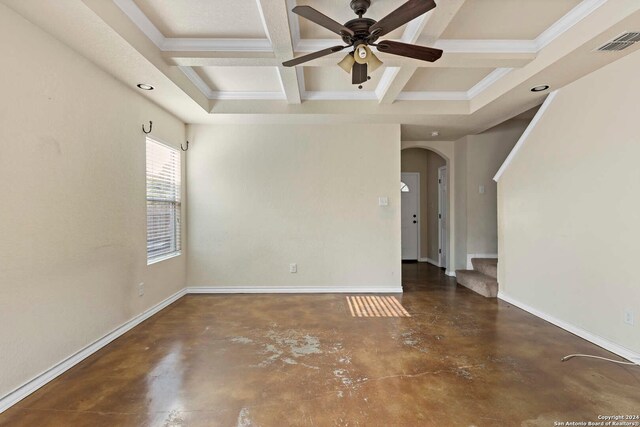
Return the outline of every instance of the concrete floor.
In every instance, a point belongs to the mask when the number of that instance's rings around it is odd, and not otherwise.
[[[640,414],[640,369],[584,359],[560,363],[561,356],[576,352],[616,357],[593,345],[505,303],[484,298],[458,286],[440,270],[426,264],[403,265],[405,295],[397,296],[413,317],[409,318],[352,318],[343,295],[187,295],[1,415],[0,424],[14,426],[398,426],[553,426],[555,421],[597,421],[597,415]]]

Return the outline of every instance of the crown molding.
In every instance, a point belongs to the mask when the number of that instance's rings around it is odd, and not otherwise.
[[[377,86],[375,92],[379,101],[382,98],[383,94],[387,89],[393,82],[400,70],[400,67],[385,67],[383,74],[380,79]]]
[[[406,43],[414,43],[418,38],[423,29],[425,24],[430,17],[433,13],[433,9],[425,14],[421,15],[420,17],[411,21],[407,24],[400,41]]]
[[[478,95],[513,70],[512,68],[497,68],[483,79],[467,91],[468,98],[471,99]]]
[[[336,91],[304,91],[302,94],[302,99],[311,101],[316,100],[360,100],[358,101],[367,100],[377,100],[377,94],[373,91],[346,91],[342,92]]]
[[[558,37],[567,31],[607,2],[607,0],[584,0],[576,6],[570,11],[552,25],[534,40],[537,50],[540,51]]]
[[[397,98],[398,100],[419,101],[469,101],[488,88],[507,74],[513,70],[510,68],[500,68],[496,69],[467,91],[429,91],[401,92]]]
[[[212,91],[209,99],[214,100],[286,100],[286,95],[282,92],[274,92],[244,91],[240,92],[230,91]]]
[[[264,12],[262,6],[261,0],[255,0],[258,11],[260,18],[265,34],[267,37],[271,45],[271,38],[269,29],[266,20]]]
[[[285,95],[283,91],[266,91],[262,92],[258,91],[244,91],[240,92],[236,91],[213,91],[208,85],[197,73],[192,67],[179,66],[179,68],[200,91],[210,100],[282,100],[286,99]]]
[[[133,0],[113,0],[114,2],[129,18],[159,49],[164,43],[165,37],[140,9]]]
[[[187,66],[179,66],[178,68],[182,71],[193,84],[200,90],[203,95],[209,99],[212,99],[213,93],[212,89],[209,86],[196,72],[193,67]]]
[[[271,43],[268,39],[233,39],[227,38],[223,39],[205,38],[164,38],[162,45],[158,47],[163,51],[175,51],[206,52],[210,51],[221,52],[274,52]]]
[[[404,92],[400,92],[396,99],[399,101],[469,101],[468,92],[462,91],[406,91]]]
[[[446,39],[442,39],[434,42],[434,47],[443,50],[448,53],[537,53],[538,51],[534,40],[492,40],[488,39],[482,40],[468,40]]]
[[[298,16],[291,11],[296,5],[296,0],[286,0],[289,21],[291,34],[292,38],[292,44],[295,52],[297,46],[300,42],[301,38],[300,31]]]

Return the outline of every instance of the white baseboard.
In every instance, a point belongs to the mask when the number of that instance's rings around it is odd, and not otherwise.
[[[477,254],[467,254],[467,269],[469,270],[473,270],[473,266],[471,260],[473,258],[493,258],[497,259],[498,258],[498,254],[492,253],[494,254],[479,253],[475,253]]]
[[[445,273],[448,276],[452,277],[456,277],[456,275],[455,271],[450,270],[446,270]]]
[[[419,262],[426,262],[431,264],[437,267],[440,267],[440,265],[438,261],[432,259],[427,257],[424,257],[419,259]]]
[[[301,287],[297,286],[285,287],[269,287],[249,286],[235,287],[231,286],[209,287],[187,287],[187,293],[192,294],[278,294],[301,293],[403,293],[402,285],[398,286],[366,287],[342,286],[331,287],[329,286],[317,286]]]
[[[186,290],[182,289],[164,300],[128,321],[99,339],[90,344],[43,372],[33,378],[4,396],[0,397],[0,414],[15,404],[77,364],[150,317],[157,313],[186,294]]]
[[[640,354],[626,348],[604,338],[548,314],[538,310],[511,297],[499,291],[497,297],[502,300],[548,322],[553,324],[569,332],[590,342],[623,358],[636,363],[640,363]]]

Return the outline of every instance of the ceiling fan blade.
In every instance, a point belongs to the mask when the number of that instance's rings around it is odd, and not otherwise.
[[[383,36],[416,18],[436,7],[436,4],[434,0],[410,0],[373,25],[369,29],[370,33],[379,37]]]
[[[354,62],[352,70],[352,84],[360,84],[366,82],[368,78],[368,68],[366,63],[361,64],[356,62]]]
[[[336,46],[322,50],[309,54],[284,62],[283,63],[284,66],[289,67],[295,66],[333,53],[338,52],[342,50],[348,46]]]
[[[442,57],[443,51],[439,49],[431,48],[417,45],[409,44],[393,41],[382,41],[377,46],[377,48],[380,52],[407,57],[430,62],[434,62]]]
[[[291,11],[341,36],[346,35],[354,36],[354,32],[348,28],[323,14],[310,6],[296,6]]]

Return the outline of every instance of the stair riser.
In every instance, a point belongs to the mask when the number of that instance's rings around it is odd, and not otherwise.
[[[486,275],[495,279],[497,279],[497,266],[493,265],[483,264],[479,264],[476,269],[474,265],[474,269]]]
[[[477,277],[480,275],[475,271],[459,270],[456,272],[457,276],[457,281],[460,285],[488,298],[496,298],[498,291],[498,283],[493,278],[486,276]]]
[[[474,270],[493,278],[497,280],[497,259],[472,258],[471,262]]]

